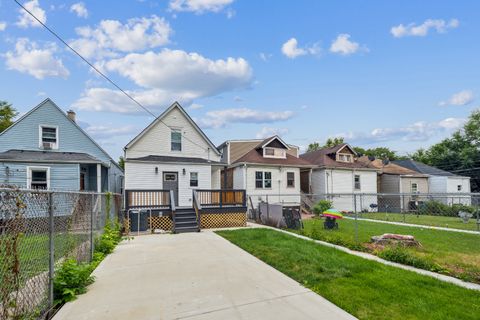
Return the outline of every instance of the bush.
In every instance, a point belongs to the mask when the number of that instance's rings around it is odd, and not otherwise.
[[[62,304],[74,300],[78,294],[86,293],[86,287],[93,282],[94,278],[90,275],[93,270],[92,265],[84,263],[79,263],[74,259],[68,259],[63,262],[60,268],[56,273],[54,280],[54,296],[55,304]]]
[[[398,263],[415,267],[421,269],[428,270],[434,272],[444,272],[444,270],[438,265],[424,258],[416,256],[410,252],[406,248],[397,245],[393,246],[387,247],[378,253],[378,256],[382,259]]]
[[[112,253],[115,247],[122,239],[121,235],[120,226],[117,222],[112,224],[108,221],[104,228],[104,232],[100,238],[95,239],[95,251],[101,253],[105,255]]]
[[[315,215],[319,215],[321,214],[325,211],[331,208],[332,208],[333,204],[332,201],[328,200],[321,200],[313,207],[313,211]]]
[[[429,200],[419,205],[417,213],[421,215],[431,215],[448,216],[457,217],[459,212],[459,211],[463,211],[471,213],[476,212],[474,207],[461,204],[456,204],[448,205],[444,203],[434,200]]]

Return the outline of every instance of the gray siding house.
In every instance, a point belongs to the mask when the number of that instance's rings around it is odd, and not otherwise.
[[[0,134],[0,185],[14,185],[21,188],[32,189],[45,189],[56,190],[110,192],[121,193],[123,184],[123,171],[113,159],[76,123],[75,112],[69,111],[66,115],[51,99],[46,99],[41,103],[23,116],[12,125]]]

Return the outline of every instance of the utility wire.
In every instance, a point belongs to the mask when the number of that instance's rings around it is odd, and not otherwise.
[[[19,6],[33,18],[48,31],[56,38],[74,53],[87,64],[96,72],[131,100],[138,106],[170,129],[173,129],[164,122],[157,116],[144,106],[132,96],[118,85],[106,75],[85,58],[76,50],[72,47],[60,36],[53,30],[40,20],[30,11],[21,4],[18,0],[13,1]],[[188,138],[182,133],[182,136],[187,140],[201,148],[205,151],[209,151],[206,149],[202,146]]]

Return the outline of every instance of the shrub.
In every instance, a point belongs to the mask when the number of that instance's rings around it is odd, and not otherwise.
[[[105,255],[112,253],[115,247],[122,239],[121,235],[120,226],[117,222],[112,224],[108,221],[104,228],[104,231],[100,238],[95,239],[95,251],[101,253]]]
[[[316,204],[314,205],[313,210],[314,214],[319,215],[323,213],[325,211],[331,208],[333,204],[332,201],[328,200],[321,200]]]
[[[434,272],[442,272],[445,270],[438,265],[424,258],[419,257],[415,255],[410,252],[405,248],[401,246],[396,245],[387,247],[378,253],[379,257],[386,260],[398,263],[415,267],[421,269],[428,270]]]
[[[79,263],[74,259],[67,259],[62,264],[60,268],[56,273],[54,280],[54,294],[55,304],[61,304],[75,299],[77,294],[81,294],[86,292],[86,287],[93,282],[94,278],[90,275],[93,270],[92,265],[84,263]]]
[[[462,204],[456,204],[448,205],[444,203],[434,200],[429,200],[419,205],[417,213],[421,215],[431,215],[448,216],[457,217],[459,212],[459,211],[463,211],[471,213],[475,213],[475,207],[469,206]]]

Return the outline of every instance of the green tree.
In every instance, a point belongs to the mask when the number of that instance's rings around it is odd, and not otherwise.
[[[361,155],[372,156],[379,159],[388,159],[392,161],[402,158],[401,156],[397,155],[395,151],[392,150],[387,147],[378,147],[374,148],[366,149],[359,147],[354,147],[354,150]]]
[[[118,162],[119,165],[122,170],[125,170],[125,160],[123,156],[120,156]]]
[[[15,108],[13,108],[11,104],[5,101],[0,101],[0,132],[2,132],[6,129],[11,125],[12,125],[14,121],[13,120],[17,115],[18,113]]]
[[[307,152],[317,151],[317,150],[321,149],[321,147],[319,143],[317,142],[313,142],[308,145]]]
[[[326,142],[322,148],[327,148],[336,146],[344,143],[344,138],[342,137],[336,137],[332,138],[328,138],[326,141]]]

